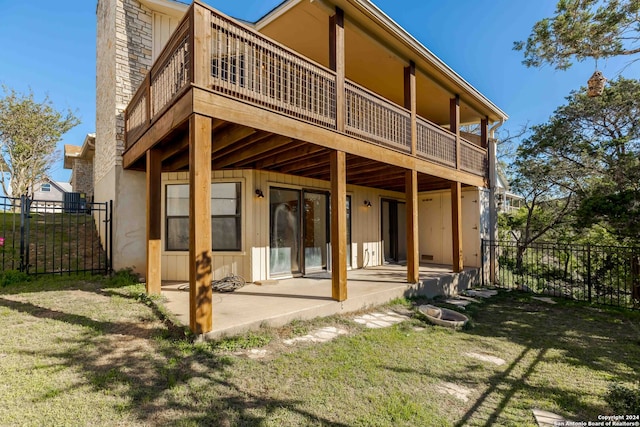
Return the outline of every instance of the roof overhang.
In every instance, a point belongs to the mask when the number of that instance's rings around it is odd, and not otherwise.
[[[189,5],[184,3],[170,0],[139,0],[141,4],[154,11],[162,13],[168,15],[178,17],[182,17],[187,10]]]
[[[93,158],[95,150],[95,133],[90,133],[86,135],[86,136],[82,146],[71,145],[67,144],[64,145],[64,169],[73,169],[73,160],[76,159],[90,160]]]

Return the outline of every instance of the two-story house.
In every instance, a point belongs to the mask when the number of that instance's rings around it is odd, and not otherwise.
[[[490,129],[508,116],[368,0],[286,0],[254,24],[235,20],[197,0],[189,6],[167,0],[98,0],[97,113],[94,162],[94,200],[114,200],[114,267],[134,266],[146,276],[148,292],[159,293],[161,280],[190,280],[191,329],[198,334],[211,330],[211,280],[233,273],[254,281],[331,271],[333,300],[347,299],[347,270],[390,263],[406,264],[408,283],[418,283],[420,262],[448,264],[454,274],[466,266],[481,266],[480,239],[489,233],[490,171],[495,155],[489,144]],[[475,138],[461,136],[460,125],[480,124],[481,134]]]

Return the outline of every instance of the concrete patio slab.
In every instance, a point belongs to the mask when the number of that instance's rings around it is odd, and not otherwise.
[[[239,334],[251,330],[256,330],[262,325],[278,327],[297,319],[303,320],[343,313],[353,312],[377,306],[396,298],[422,295],[429,296],[440,291],[446,291],[446,296],[453,296],[476,283],[479,276],[478,269],[469,268],[458,274],[453,273],[449,266],[420,266],[420,284],[410,284],[406,282],[406,267],[399,265],[386,265],[384,266],[348,271],[347,299],[341,303],[331,299],[331,286],[330,273],[323,273],[300,278],[280,279],[274,284],[260,286],[253,284],[249,284],[231,293],[213,293],[213,330],[205,336],[210,339]],[[184,282],[163,283],[162,294],[166,300],[165,305],[183,325],[189,325],[189,290],[180,289]]]

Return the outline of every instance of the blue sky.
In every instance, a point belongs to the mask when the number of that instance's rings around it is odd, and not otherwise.
[[[553,14],[557,0],[373,0],[374,3],[510,116],[503,129],[514,132],[526,123],[535,124],[545,122],[571,91],[585,85],[595,68],[593,60],[578,64],[567,71],[557,71],[548,66],[540,69],[528,69],[521,63],[523,54],[512,50],[513,42],[526,39],[535,21]],[[13,0],[0,0],[0,83],[24,92],[31,89],[39,101],[47,94],[58,108],[74,110],[83,122],[66,134],[59,145],[61,153],[63,144],[81,144],[86,134],[95,130],[95,72],[96,0],[67,0],[59,2],[48,0],[17,1]],[[277,5],[280,0],[205,0],[208,4],[232,16],[253,21]],[[628,58],[600,61],[599,68],[610,80],[621,74],[629,78],[640,78],[640,61],[626,68]],[[61,159],[50,173],[55,180],[68,180],[71,172],[63,169]]]

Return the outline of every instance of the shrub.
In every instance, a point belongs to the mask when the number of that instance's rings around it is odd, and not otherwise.
[[[0,287],[5,287],[11,285],[29,282],[31,279],[31,277],[25,273],[15,270],[8,270],[4,271],[0,271]]]
[[[605,399],[616,414],[640,414],[640,389],[638,386],[632,387],[623,384],[616,383],[609,385]]]

